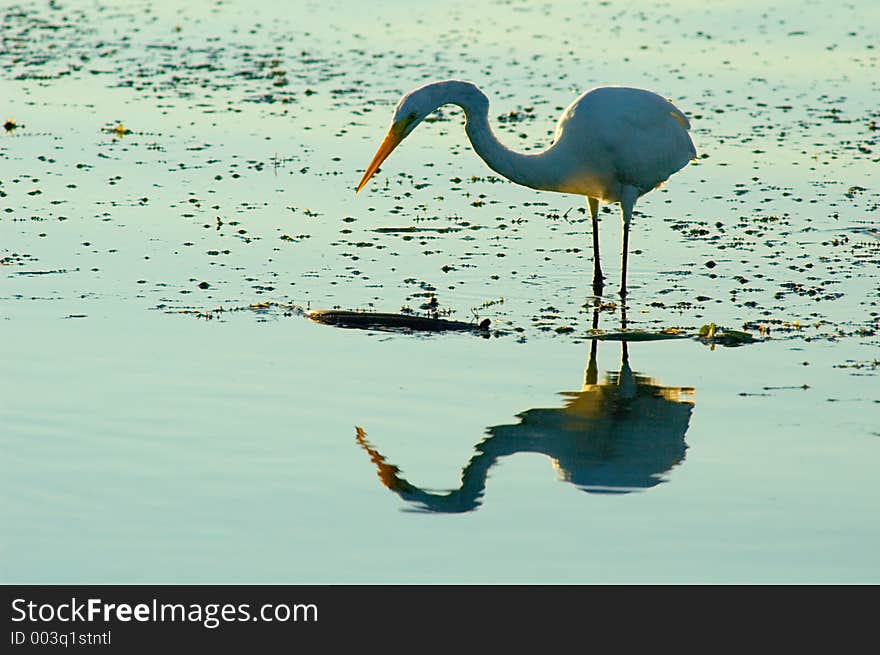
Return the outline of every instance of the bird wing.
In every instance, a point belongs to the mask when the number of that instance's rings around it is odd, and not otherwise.
[[[629,94],[598,115],[594,112],[594,118],[600,122],[598,133],[603,146],[608,152],[615,169],[615,175],[620,183],[633,186],[645,193],[661,184],[695,157],[696,153],[693,143],[688,133],[689,121],[672,103],[651,92],[632,89]]]
[[[573,102],[563,114],[556,129],[556,142],[563,143],[571,158],[581,157],[589,174],[583,176],[600,180],[599,188],[614,196],[621,185],[635,186],[642,193],[646,193],[664,182],[697,155],[688,131],[690,123],[685,115],[672,103],[653,92],[637,88],[611,86],[592,89]]]

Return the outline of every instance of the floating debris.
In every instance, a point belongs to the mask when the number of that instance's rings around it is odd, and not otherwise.
[[[316,322],[340,327],[362,329],[395,330],[404,330],[434,332],[455,331],[465,331],[487,333],[490,325],[489,319],[484,319],[478,323],[474,323],[407,314],[351,311],[343,310],[312,310],[305,313],[306,317]]]
[[[51,275],[56,274],[64,274],[68,273],[68,269],[55,269],[51,270],[38,270],[20,271],[16,271],[13,273],[17,275],[28,276]]]
[[[692,335],[688,334],[682,330],[675,328],[670,328],[657,332],[651,332],[640,330],[625,330],[617,332],[601,333],[590,337],[605,341],[625,341],[629,342],[666,340],[673,339],[692,338]]]
[[[115,127],[111,128],[105,130],[106,132],[111,133],[117,138],[121,138],[131,133],[132,131],[124,126],[122,123],[118,123]]]
[[[699,339],[705,343],[713,345],[717,344],[730,347],[739,346],[754,343],[757,341],[750,333],[741,331],[733,330],[718,326],[714,323],[710,323],[702,326],[698,333]]]

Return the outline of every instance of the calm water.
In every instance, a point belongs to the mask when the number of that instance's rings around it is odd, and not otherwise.
[[[880,582],[877,467],[880,462],[878,163],[880,9],[873,3],[693,3],[436,3],[430,6],[383,2],[332,11],[316,3],[261,6],[236,1],[177,8],[173,2],[18,3],[2,10],[0,119],[16,123],[0,136],[0,429],[3,490],[0,573],[5,582]],[[584,199],[532,191],[498,180],[469,149],[457,109],[445,108],[394,153],[370,187],[356,197],[353,188],[382,137],[399,94],[430,79],[469,78],[485,89],[499,138],[524,151],[547,145],[559,111],[586,87],[611,83],[650,87],[673,99],[690,116],[700,159],[639,203],[632,234],[626,326],[647,332],[676,326],[691,335],[708,323],[751,332],[758,342],[740,347],[711,346],[695,338],[647,342],[594,340],[592,329],[619,331],[622,307],[609,295],[597,315],[587,299],[592,263]],[[490,318],[497,333],[420,335],[335,328],[306,321],[298,307],[417,311],[433,295],[452,319]],[[618,284],[620,228],[616,208],[602,217],[603,264],[612,289]]]

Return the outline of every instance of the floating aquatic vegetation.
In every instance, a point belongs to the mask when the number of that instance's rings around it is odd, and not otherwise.
[[[732,347],[750,344],[756,342],[755,337],[747,332],[735,330],[716,325],[714,322],[700,327],[698,334],[699,339],[705,343],[714,346],[715,344]]]

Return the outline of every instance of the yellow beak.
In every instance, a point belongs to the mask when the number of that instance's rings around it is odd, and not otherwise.
[[[373,158],[367,168],[356,189],[356,194],[364,187],[383,162],[402,140],[404,130],[406,126],[404,121],[400,121],[391,127]]]

